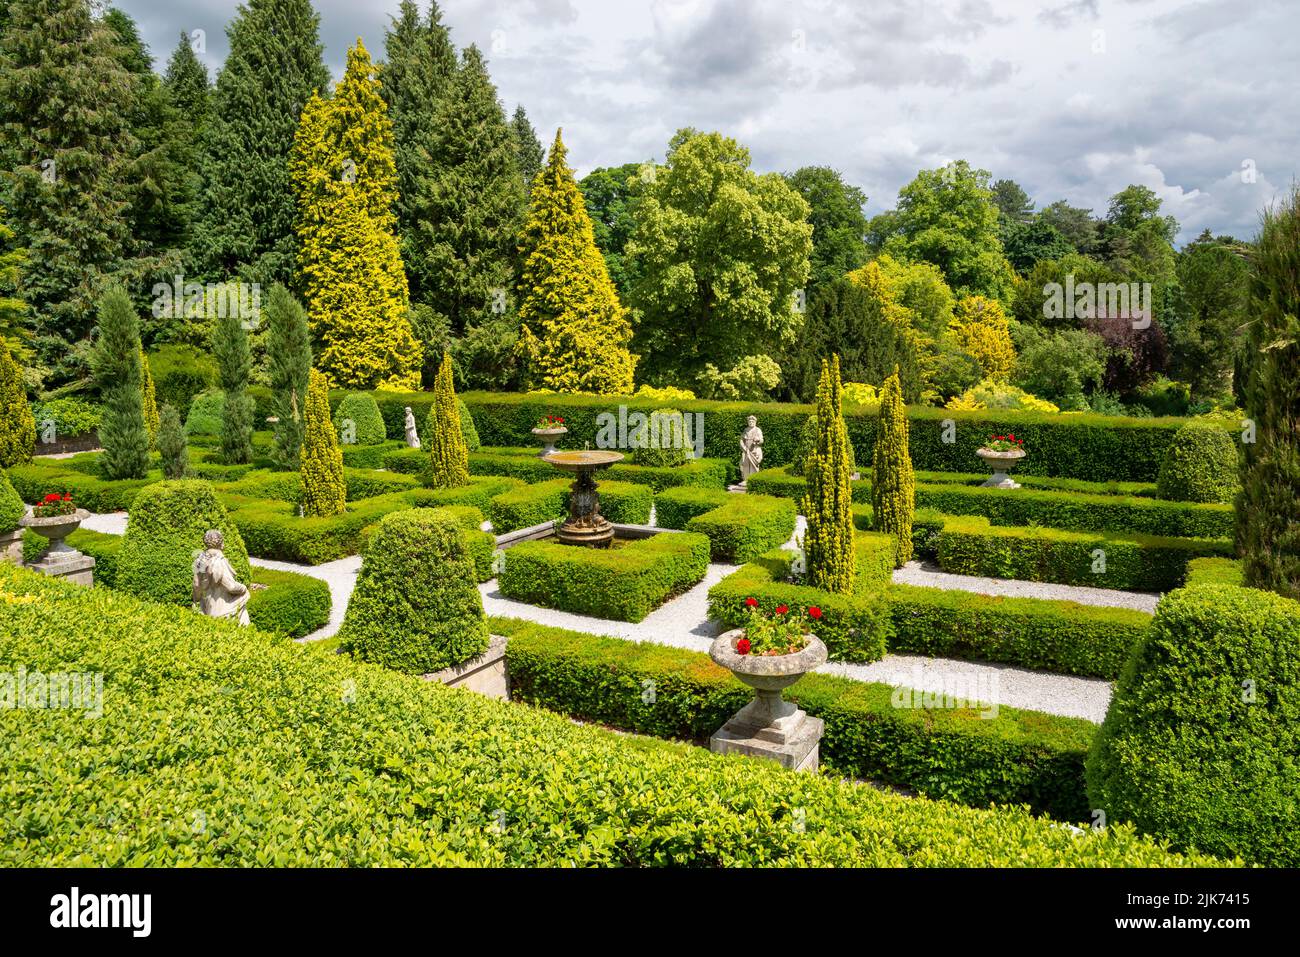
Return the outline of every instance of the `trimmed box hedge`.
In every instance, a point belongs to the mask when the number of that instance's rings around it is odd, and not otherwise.
[[[1188,563],[1185,586],[1216,584],[1223,584],[1244,587],[1245,583],[1243,563],[1239,559],[1223,558],[1197,558]]]
[[[893,686],[810,673],[784,694],[827,724],[820,746],[821,766],[836,774],[904,787],[926,796],[982,807],[995,804],[1020,804],[1069,822],[1085,821],[1090,813],[1083,782],[1084,761],[1097,727],[1086,721],[1000,706],[992,719],[973,709],[920,709],[896,707]],[[702,743],[751,698],[754,692],[700,652],[564,630],[515,619],[492,618],[492,631],[507,636],[506,656],[512,698],[577,718],[634,732]]]
[[[566,514],[569,490],[572,483],[569,479],[557,478],[549,481],[519,487],[495,496],[489,501],[486,513],[496,534],[502,534],[558,520]]]
[[[765,496],[743,495],[708,488],[678,487],[659,493],[655,498],[656,521],[660,527],[682,529],[706,535],[710,539],[712,561],[742,565],[789,541],[795,531],[796,511],[794,503],[786,499]]]
[[[1055,529],[993,526],[983,517],[949,517],[937,541],[937,561],[943,570],[955,574],[1162,593],[1182,586],[1189,562],[1196,557],[1230,556],[1234,548],[1229,540],[1182,538],[1064,531]]]
[[[588,548],[551,541],[524,541],[504,551],[504,567],[497,578],[503,596],[528,603],[604,619],[638,622],[670,598],[698,583],[706,575],[709,559],[709,541],[704,536],[685,532],[665,532],[609,548]]]
[[[1168,444],[1187,419],[1114,417],[1089,414],[1063,414],[986,410],[963,412],[917,406],[908,408],[910,451],[915,469],[924,471],[969,472],[980,464],[976,452],[992,435],[1014,432],[1031,454],[1017,466],[1017,475],[1041,475],[1101,482],[1155,482]],[[800,431],[814,407],[796,404],[541,394],[467,392],[460,396],[471,410],[484,446],[526,446],[533,443],[531,429],[543,414],[561,414],[570,431],[565,443],[576,448],[588,442],[595,448],[601,413],[618,416],[620,406],[645,413],[664,407],[704,415],[704,456],[732,462],[748,415],[756,415],[764,432],[765,461],[777,466],[792,462]],[[877,407],[845,404],[845,420],[858,463],[870,463],[878,421]],[[376,393],[375,397],[390,434],[400,434],[405,406],[410,405],[421,422],[432,402],[432,393]],[[250,390],[263,401],[260,390]]]
[[[0,740],[0,762],[8,771],[0,796],[0,863],[9,866],[699,866],[1181,866],[1220,863],[1201,855],[1174,855],[1122,825],[1080,835],[1017,808],[981,810],[893,795],[816,775],[791,774],[769,763],[574,724],[570,718],[473,695],[240,628],[101,589],[87,589],[0,565],[0,660],[24,662],[29,672],[102,672],[106,707],[95,721],[76,709],[46,709],[34,720],[14,721]],[[196,832],[190,811],[202,808],[206,827]]]
[[[142,488],[163,480],[160,470],[150,470],[145,479],[108,481],[97,476],[37,461],[30,464],[13,466],[7,471],[11,484],[25,502],[30,504],[40,500],[48,493],[70,494],[78,507],[101,513],[126,510]]]

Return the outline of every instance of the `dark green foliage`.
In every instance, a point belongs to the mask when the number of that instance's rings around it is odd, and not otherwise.
[[[251,461],[254,402],[246,393],[251,371],[251,354],[244,320],[233,309],[230,314],[218,318],[212,332],[212,347],[218,363],[219,379],[223,395],[221,439],[221,454],[225,464],[245,464]]]
[[[493,497],[486,512],[497,535],[560,519],[566,514],[568,495],[572,481],[562,478],[554,478],[516,489]],[[554,473],[554,467],[547,466],[550,472]]]
[[[1147,640],[1135,648],[1118,682],[1105,722],[1093,745],[1087,764],[1088,795],[1093,806],[1104,811],[1110,821],[1125,821],[1171,844],[1279,868],[1300,865],[1300,848],[1294,839],[1300,824],[1296,795],[1300,788],[1300,694],[1296,694],[1300,676],[1300,604],[1268,593],[1226,585],[1205,585],[1176,592],[1162,599]]]
[[[178,43],[168,61],[163,81],[174,105],[183,116],[187,117],[196,133],[203,129],[210,107],[211,91],[207,69],[195,54],[190,36],[182,32]]]
[[[526,195],[531,193],[533,180],[541,170],[545,159],[545,151],[537,137],[533,127],[529,121],[524,107],[520,105],[516,109],[510,124],[515,143],[517,165],[524,183]]]
[[[785,694],[827,725],[820,752],[823,765],[836,774],[891,784],[931,797],[983,807],[991,803],[1022,804],[1067,821],[1086,821],[1088,809],[1082,793],[1082,765],[1095,728],[1088,722],[1002,707],[991,720],[978,709],[911,709],[895,707],[896,690],[889,686],[824,675],[807,675]],[[507,654],[512,698],[591,722],[649,735],[703,742],[753,695],[751,691],[700,652],[578,633],[512,619],[493,618],[492,629],[508,637]],[[641,690],[651,681],[656,693],[648,702]]]
[[[209,483],[196,480],[162,481],[143,489],[132,502],[129,522],[119,559],[116,587],[142,598],[189,607],[192,600],[194,554],[204,548],[203,535],[212,528],[221,531],[225,539],[224,552],[239,580],[246,584],[250,581],[250,569],[243,540]]]
[[[593,549],[547,541],[525,541],[506,550],[504,568],[497,579],[503,596],[537,605],[605,619],[638,622],[672,596],[682,593],[703,579],[709,560],[709,540],[701,534],[667,532],[607,549]]]
[[[157,446],[161,461],[164,477],[172,481],[185,478],[189,470],[188,447],[184,430],[178,414],[173,406],[165,403],[160,413],[160,423]]]
[[[193,398],[216,385],[217,379],[217,367],[209,352],[184,344],[164,344],[148,355],[149,366],[154,379],[157,403],[173,405],[183,420],[187,418]]]
[[[1229,540],[1161,537],[1136,534],[1063,531],[1049,528],[1017,528],[988,525],[988,519],[970,517],[949,519],[937,542],[938,563],[944,571],[958,574],[1162,593],[1181,586],[1184,580],[1188,563],[1192,558],[1232,555],[1232,546]],[[1104,567],[1096,552],[1104,552]]]
[[[999,235],[1007,259],[1018,272],[1025,273],[1040,261],[1058,259],[1075,251],[1073,245],[1049,222],[1037,218],[1029,222],[1000,222]]]
[[[28,404],[19,366],[14,360],[6,340],[0,337],[0,468],[31,461],[36,444],[36,423],[32,410]]]
[[[224,393],[209,391],[195,397],[191,403],[185,426],[187,436],[199,435],[206,436],[221,436],[224,419]]]
[[[620,298],[625,300],[630,280],[629,266],[624,255],[625,248],[635,229],[636,223],[635,213],[639,199],[642,171],[654,169],[651,164],[630,163],[619,167],[595,169],[578,183],[589,215],[592,219],[596,243],[604,258],[611,278],[618,289]]]
[[[659,527],[681,529],[706,535],[710,540],[712,561],[731,564],[743,564],[789,541],[795,530],[796,510],[794,501],[751,494],[737,495],[721,490],[685,486],[661,492],[655,499],[656,519]]]
[[[148,467],[149,439],[144,417],[143,398],[143,374],[137,313],[126,293],[120,286],[114,286],[104,295],[99,308],[97,348],[95,370],[103,398],[103,414],[98,433],[104,451],[102,463],[104,476],[111,479],[142,479]]]
[[[839,353],[843,381],[879,385],[898,367],[906,402],[918,402],[924,384],[920,366],[921,359],[914,332],[890,319],[881,300],[860,284],[842,276],[824,283],[811,295],[803,325],[781,361],[783,385],[800,401],[814,401],[823,361]]]
[[[1278,209],[1267,212],[1254,255],[1250,310],[1253,317],[1247,345],[1249,376],[1245,394],[1246,413],[1255,441],[1243,443],[1242,492],[1237,501],[1238,543],[1245,563],[1246,583],[1300,599],[1300,480],[1300,325],[1300,188],[1294,188]]]
[[[272,416],[278,419],[274,427],[275,443],[273,458],[281,467],[296,469],[299,464],[304,431],[304,411],[312,360],[309,331],[306,312],[283,285],[277,283],[271,290],[266,312],[268,328],[267,355],[269,379],[272,392]]]
[[[836,280],[864,265],[867,260],[867,251],[863,238],[869,225],[863,210],[868,198],[858,187],[845,183],[840,172],[828,167],[805,167],[786,177],[787,181],[808,203],[811,210],[807,221],[813,226],[808,293],[822,285]]]
[[[247,0],[226,29],[231,47],[214,86],[204,139],[204,216],[196,237],[196,255],[210,273],[224,277],[234,275],[269,286],[276,282],[293,283],[296,248],[294,229],[296,218],[295,201],[287,163],[303,106],[314,91],[326,89],[329,79],[318,36],[319,16],[309,0]]]
[[[671,468],[683,465],[693,456],[690,447],[685,440],[685,426],[681,411],[673,409],[660,409],[650,414],[645,428],[637,433],[635,440],[640,443],[633,453],[633,464],[655,468]]]
[[[3,655],[35,672],[96,672],[118,677],[101,719],[89,720],[79,709],[49,709],[4,736],[8,767],[40,766],[41,788],[0,790],[0,821],[37,820],[52,823],[0,846],[0,861],[9,866],[398,866],[678,865],[711,868],[730,866],[1174,866],[1215,862],[1169,854],[1122,826],[1082,839],[1021,809],[980,810],[910,799],[812,774],[790,774],[767,762],[720,758],[699,749],[574,725],[570,718],[465,694],[450,694],[428,683],[285,642],[270,642],[260,631],[203,619],[184,609],[148,605],[107,589],[85,589],[6,565],[0,568],[0,592],[31,599],[4,603]],[[199,779],[216,782],[203,800],[208,821],[243,821],[219,840],[177,840],[177,819],[157,809],[190,806]],[[439,841],[429,841],[430,811],[411,797],[435,793],[446,829]],[[1008,751],[988,762],[998,781],[1030,771]],[[552,787],[538,781],[539,767],[583,787]],[[941,715],[894,713],[924,731]],[[747,795],[765,814],[736,814],[735,795]],[[917,749],[917,770],[935,774],[925,749]],[[987,735],[996,723],[976,719],[961,724]],[[954,762],[975,751],[964,739],[951,751]],[[167,765],[140,759],[148,749],[167,753]],[[315,733],[311,762],[304,759],[304,730]],[[492,808],[506,810],[504,828],[493,828]],[[124,847],[120,821],[138,822]],[[383,773],[377,773],[376,741],[383,741]],[[806,827],[787,827],[799,808]],[[598,795],[616,795],[617,814]],[[86,775],[90,753],[98,773]],[[112,803],[116,823],[103,813]]]
[[[384,422],[373,397],[365,393],[354,393],[348,395],[336,409],[333,417],[335,427],[340,436],[340,442],[344,445],[359,445],[368,446],[379,445],[386,441]]]
[[[18,527],[19,519],[25,514],[25,505],[21,498],[15,490],[8,477],[4,472],[0,470],[0,534],[9,533]]]
[[[1178,378],[1187,381],[1198,396],[1218,396],[1227,392],[1235,360],[1242,352],[1243,328],[1251,317],[1248,312],[1251,270],[1244,246],[1226,237],[1214,238],[1207,229],[1197,240],[1188,244],[1179,252],[1177,261],[1178,307],[1166,323],[1171,351],[1171,368]]]
[[[458,519],[434,509],[416,509],[392,513],[381,519],[370,540],[340,634],[343,646],[360,659],[410,674],[428,674],[468,660],[485,651],[489,640],[473,564],[465,546]]]
[[[1167,450],[1158,476],[1157,487],[1160,498],[1175,501],[1202,503],[1230,503],[1240,489],[1238,469],[1238,436],[1217,425],[1192,422],[1180,429]]]

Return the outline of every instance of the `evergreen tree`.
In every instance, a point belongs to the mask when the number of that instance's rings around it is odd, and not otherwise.
[[[397,390],[418,388],[423,355],[411,329],[408,290],[395,231],[396,172],[394,167],[392,130],[369,56],[360,40],[348,53],[347,69],[330,101],[314,95],[302,112],[302,122],[290,160],[290,168],[299,203],[299,260],[309,318],[321,346],[317,364],[341,387],[359,389],[387,388]]]
[[[468,455],[454,388],[450,355],[445,354],[435,382],[434,397],[425,443],[430,450],[431,466],[431,485],[435,488],[455,488],[469,484]]]
[[[23,272],[28,260],[27,251],[15,245],[16,233],[7,225],[4,208],[0,206],[0,338],[8,341],[11,349],[16,349],[21,356],[23,350],[23,340],[27,334],[31,318],[27,304],[19,294]]]
[[[275,443],[272,459],[282,467],[296,470],[299,466],[304,427],[303,411],[312,367],[312,358],[307,317],[302,307],[282,284],[276,284],[271,290],[266,312],[268,328],[267,353],[273,417],[278,419],[274,429]]]
[[[872,489],[872,512],[874,529],[894,535],[897,540],[896,567],[902,567],[913,555],[912,529],[915,511],[915,479],[909,448],[908,422],[898,375],[896,370],[884,383],[879,410],[879,426],[873,454]]]
[[[322,48],[318,38],[319,17],[309,0],[247,0],[227,30],[230,49],[213,91],[204,140],[204,216],[196,236],[197,254],[210,272],[223,277],[234,275],[269,286],[277,281],[292,283],[296,249],[294,195],[286,161],[293,146],[301,111],[314,91],[325,89],[330,78],[322,60]]]
[[[344,479],[342,453],[330,414],[328,377],[313,368],[310,372],[304,419],[304,436],[301,455],[301,470],[304,492],[303,511],[305,516],[326,516],[342,514],[346,506],[346,484]]]
[[[529,218],[523,230],[520,246],[523,261],[519,314],[532,354],[530,364],[540,386],[557,391],[631,395],[636,358],[628,349],[632,332],[626,309],[620,303],[603,258],[595,243],[592,222],[566,159],[567,151],[558,130],[545,169],[535,182]]]
[[[847,594],[852,591],[856,568],[850,480],[851,472],[849,444],[842,408],[842,392],[838,355],[828,365],[824,360],[817,401],[818,436],[816,446],[806,463],[807,492],[801,508],[807,520],[807,531],[803,541],[810,584],[834,593]]]
[[[427,170],[439,101],[457,68],[456,54],[436,2],[431,2],[427,17],[422,20],[417,4],[411,0],[401,0],[398,17],[393,18],[385,37],[386,62],[381,72],[382,88],[393,127],[395,163],[398,181],[398,232],[402,239],[402,257],[407,270],[412,302],[425,303],[428,274],[424,246],[416,240],[418,183],[421,175]]]
[[[425,250],[427,274],[421,278],[422,300],[444,318],[457,336],[500,313],[505,292],[513,286],[513,260],[524,204],[523,186],[516,162],[515,141],[480,53],[473,45],[464,51],[460,66],[439,101],[426,161],[417,173],[410,201],[413,215],[411,241]]]
[[[515,141],[516,161],[524,182],[526,196],[531,196],[534,181],[546,161],[546,154],[529,120],[523,105],[518,105],[511,121],[511,131]]]
[[[212,348],[218,364],[219,380],[224,398],[221,439],[222,460],[227,464],[245,464],[251,461],[254,402],[247,392],[252,366],[248,335],[242,317],[233,309],[218,318],[212,333]]]
[[[210,108],[211,92],[208,70],[196,56],[189,36],[181,32],[179,43],[169,59],[164,76],[163,82],[177,110],[188,119],[195,132],[203,131]]]
[[[20,291],[35,315],[35,344],[40,358],[61,381],[84,374],[85,352],[73,346],[86,339],[92,329],[99,293],[111,278],[140,272],[148,264],[137,261],[130,237],[131,170],[137,144],[130,125],[141,81],[120,63],[117,36],[109,25],[93,18],[88,0],[49,0],[39,3],[10,3],[9,24],[0,40],[0,154],[4,167],[6,202],[21,245],[30,252]]]
[[[1243,442],[1242,491],[1237,500],[1237,537],[1248,585],[1277,592],[1289,598],[1300,599],[1300,494],[1300,431],[1297,427],[1300,411],[1300,291],[1300,188],[1294,187],[1278,207],[1265,212],[1263,226],[1254,251],[1249,313],[1255,318],[1249,325],[1247,348],[1249,374],[1245,390],[1247,423],[1253,427],[1253,441]]]
[[[36,437],[34,418],[27,401],[20,368],[15,361],[5,340],[0,337],[0,468],[6,468],[31,461],[34,450]]]
[[[828,167],[805,167],[786,177],[790,185],[808,202],[811,211],[807,221],[812,227],[812,249],[806,297],[810,298],[817,288],[863,266],[867,259],[867,250],[863,238],[869,225],[863,210],[868,198],[860,188],[845,183],[841,173]]]
[[[165,480],[177,480],[185,478],[189,470],[187,441],[179,414],[175,408],[169,404],[164,404],[160,414],[157,446]]]
[[[98,433],[103,449],[101,468],[106,478],[115,479],[144,479],[148,466],[149,439],[144,415],[142,357],[137,313],[126,292],[115,284],[103,295],[99,310],[95,368],[103,400],[102,418]]]
[[[159,430],[160,422],[155,385],[147,357],[141,349],[142,391],[142,407],[150,448],[155,448]]]

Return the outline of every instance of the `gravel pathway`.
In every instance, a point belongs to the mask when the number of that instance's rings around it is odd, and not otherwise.
[[[1161,596],[1155,594],[1017,580],[1009,580],[959,575],[943,572],[933,564],[914,561],[895,571],[892,580],[896,583],[932,587],[947,590],[958,590],[997,596],[1068,600],[1080,604],[1131,609],[1153,614]]]

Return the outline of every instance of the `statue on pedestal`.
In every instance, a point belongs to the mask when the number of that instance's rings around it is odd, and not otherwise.
[[[748,427],[740,438],[741,455],[740,459],[741,485],[746,487],[749,476],[760,470],[763,456],[762,444],[764,440],[762,430],[758,428],[756,415],[749,415],[747,421]]]
[[[421,443],[418,435],[415,417],[411,407],[405,407],[405,440],[408,447],[416,449],[421,448]]]
[[[244,626],[249,624],[247,605],[250,597],[248,588],[237,580],[233,569],[223,552],[224,538],[220,530],[208,530],[204,536],[205,550],[196,556],[193,567],[193,584],[192,599],[195,609],[204,615],[216,618],[234,619]]]

